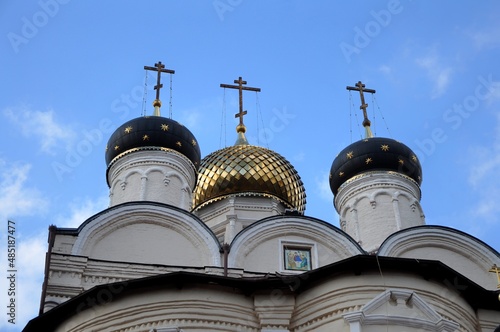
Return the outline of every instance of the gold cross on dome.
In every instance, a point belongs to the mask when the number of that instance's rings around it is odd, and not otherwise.
[[[360,81],[358,81],[355,85],[355,87],[347,86],[346,89],[352,91],[359,91],[360,95],[361,103],[360,109],[362,109],[364,118],[363,123],[362,123],[366,130],[366,136],[369,137],[373,137],[373,135],[370,128],[371,123],[369,119],[368,118],[366,109],[369,105],[365,103],[364,94],[364,92],[371,93],[376,93],[376,91],[372,89],[366,89],[364,84]]]
[[[247,114],[247,111],[243,111],[243,90],[250,91],[260,92],[261,90],[262,89],[258,88],[244,86],[242,86],[247,84],[247,82],[241,79],[243,78],[241,77],[240,76],[238,80],[234,80],[234,84],[235,83],[239,84],[237,85],[220,84],[220,87],[226,88],[237,89],[239,90],[239,111],[236,115],[235,113],[235,118],[239,117],[239,123],[242,127],[243,125],[243,116]]]
[[[500,290],[500,269],[495,263],[490,270],[489,271],[489,272],[496,273],[497,278],[498,282],[497,288],[499,288]]]
[[[143,66],[145,70],[157,71],[157,84],[153,87],[156,91],[156,100],[160,101],[160,90],[163,86],[163,84],[161,84],[161,72],[166,73],[175,74],[175,70],[165,69],[165,65],[161,63],[161,61],[157,62],[159,63],[155,63],[154,67],[147,66]]]

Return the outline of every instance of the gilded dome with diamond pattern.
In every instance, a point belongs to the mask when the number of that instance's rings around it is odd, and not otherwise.
[[[273,197],[279,200],[288,208],[297,210],[302,213],[305,209],[306,199],[305,190],[299,175],[291,164],[283,157],[274,151],[261,147],[249,145],[244,136],[244,128],[239,128],[239,137],[235,145],[221,149],[212,153],[201,160],[197,184],[194,193],[194,209],[197,209],[211,202],[231,196],[250,196]]]

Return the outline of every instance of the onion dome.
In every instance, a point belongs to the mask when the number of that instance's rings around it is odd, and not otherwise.
[[[273,197],[283,203],[287,208],[294,209],[302,213],[305,209],[306,199],[305,190],[299,175],[294,168],[284,157],[269,149],[249,144],[245,137],[245,126],[240,123],[237,128],[238,137],[235,145],[218,150],[203,158],[200,165],[197,185],[194,192],[194,210],[212,202],[231,196],[242,196]]]
[[[422,183],[422,169],[419,160],[411,149],[402,143],[392,139],[380,137],[370,137],[353,143],[341,151],[335,159],[332,164],[330,172],[330,187],[334,195],[336,195],[340,186],[345,182],[355,176],[364,173],[372,171],[390,171],[405,175],[412,179],[419,185]]]
[[[112,162],[129,153],[142,150],[172,150],[180,153],[189,159],[197,170],[200,163],[200,148],[194,136],[186,127],[172,119],[159,116],[147,116],[135,118],[129,121],[120,126],[111,136],[107,144],[105,157],[108,168]]]
[[[359,80],[354,87],[346,86],[347,90],[358,91],[360,94],[361,103],[360,108],[363,112],[363,120],[362,124],[365,129],[365,139],[355,142],[348,146],[339,153],[332,164],[330,172],[330,187],[334,195],[336,195],[340,186],[348,180],[360,174],[372,171],[382,171],[395,172],[406,176],[412,179],[420,186],[422,179],[422,171],[420,163],[418,159],[412,150],[404,144],[392,139],[380,137],[374,137],[370,127],[371,123],[368,118],[366,110],[368,106],[364,98],[364,92],[375,93],[376,91],[372,89],[366,89],[363,83]]]

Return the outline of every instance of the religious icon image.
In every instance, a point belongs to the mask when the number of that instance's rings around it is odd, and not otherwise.
[[[311,270],[311,255],[309,249],[289,248],[284,248],[284,265],[285,270],[307,271]]]

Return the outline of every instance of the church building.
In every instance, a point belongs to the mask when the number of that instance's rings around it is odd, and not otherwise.
[[[500,332],[500,254],[481,240],[456,229],[426,224],[421,199],[422,168],[417,157],[409,147],[394,139],[372,136],[363,93],[375,93],[359,82],[347,90],[359,91],[364,118],[365,138],[349,145],[332,158],[329,184],[334,196],[333,205],[339,216],[339,227],[305,214],[306,192],[301,178],[291,163],[276,151],[254,145],[247,139],[244,118],[243,91],[261,91],[251,87],[241,78],[221,87],[239,90],[239,110],[234,144],[201,157],[200,143],[190,130],[173,119],[161,116],[161,73],[174,73],[160,62],[144,69],[158,72],[153,115],[131,119],[116,129],[109,139],[105,152],[106,174],[110,200],[108,208],[83,221],[78,228],[49,227],[48,244],[39,315],[26,324],[23,332],[80,332],[84,331],[117,332],[215,331],[276,332],[322,331],[349,332]]]

